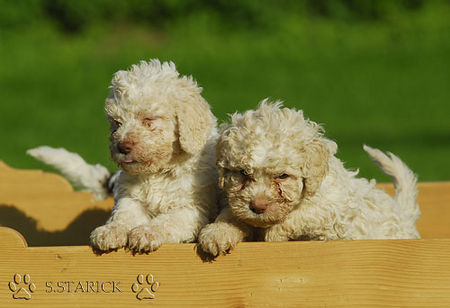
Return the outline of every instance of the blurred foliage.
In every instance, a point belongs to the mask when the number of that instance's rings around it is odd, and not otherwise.
[[[65,148],[81,154],[86,160],[115,168],[108,158],[108,124],[104,118],[103,103],[113,73],[141,60],[155,58],[174,61],[181,74],[192,74],[204,88],[203,95],[221,121],[230,113],[256,107],[257,102],[266,97],[284,100],[286,106],[304,110],[306,116],[324,125],[328,136],[339,143],[338,156],[351,168],[361,168],[361,175],[388,181],[362,150],[363,143],[398,154],[419,176],[420,180],[450,180],[450,166],[447,161],[450,154],[450,68],[450,0],[264,0],[197,0],[139,0],[119,1],[97,0],[0,0],[0,138],[5,146],[0,147],[0,159],[17,168],[48,168],[25,155],[26,149],[43,144]]]
[[[315,18],[330,18],[348,21],[357,20],[386,20],[393,12],[407,10],[417,10],[423,7],[425,0],[268,0],[264,1],[256,0],[136,0],[121,1],[101,0],[34,0],[22,1],[0,0],[0,25],[3,29],[19,28],[36,22],[43,19],[49,19],[58,25],[62,31],[69,33],[78,33],[83,31],[91,25],[97,23],[111,23],[115,22],[138,23],[161,26],[198,14],[205,13],[215,15],[224,25],[233,26],[242,26],[252,28],[263,28],[272,26],[287,13],[291,15],[297,15]],[[448,4],[448,0],[442,0]]]

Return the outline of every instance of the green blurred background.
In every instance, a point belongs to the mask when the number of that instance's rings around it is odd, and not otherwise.
[[[363,143],[398,154],[419,176],[420,181],[450,180],[449,160],[450,148],[450,1],[418,0],[229,0],[147,0],[116,1],[100,0],[32,0],[24,1],[0,0],[0,141],[0,158],[13,167],[50,169],[26,156],[26,149],[41,145],[64,147],[80,154],[89,162],[103,164],[114,170],[108,154],[108,129],[102,106],[113,73],[140,61],[155,58],[174,61],[181,73],[193,75],[204,89],[203,93],[219,120],[227,120],[227,114],[255,107],[260,100],[266,97],[283,100],[287,106],[303,109],[306,116],[319,123],[323,123],[329,137],[337,141],[339,148],[338,155],[350,169],[360,168],[362,176],[375,178],[381,181],[389,180],[373,164],[362,149]]]

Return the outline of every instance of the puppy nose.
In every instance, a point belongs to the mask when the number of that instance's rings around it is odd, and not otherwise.
[[[119,142],[117,146],[119,153],[123,154],[127,154],[130,153],[133,147],[133,145],[132,143],[128,141],[123,141],[125,142]]]
[[[267,201],[264,197],[258,197],[258,196],[251,202],[250,206],[250,210],[257,214],[261,214],[264,213],[268,206]]]

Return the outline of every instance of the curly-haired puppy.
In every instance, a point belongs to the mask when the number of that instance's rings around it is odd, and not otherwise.
[[[110,142],[111,158],[120,166],[120,171],[115,177],[113,190],[115,203],[111,216],[106,224],[95,229],[90,236],[92,246],[103,251],[126,247],[139,252],[155,251],[163,243],[193,242],[201,228],[215,217],[217,205],[216,193],[217,187],[217,173],[214,162],[214,149],[217,138],[216,120],[211,112],[208,104],[201,96],[201,89],[191,77],[180,76],[172,62],[159,63],[158,59],[134,65],[130,70],[117,72],[113,78],[109,96],[106,100],[105,109],[111,127]],[[30,154],[58,168],[71,180],[100,195],[105,195],[105,186],[109,174],[104,167],[87,165],[79,156],[61,149],[42,147],[28,151]]]
[[[207,225],[199,234],[199,244],[202,250],[213,255],[224,254],[244,240],[282,241],[293,240],[383,239],[410,239],[420,237],[414,225],[420,214],[416,200],[415,175],[394,155],[387,156],[378,150],[364,147],[371,157],[394,181],[396,193],[393,198],[375,187],[375,181],[355,177],[358,172],[346,170],[341,161],[334,156],[337,149],[335,142],[325,138],[319,125],[304,118],[301,111],[281,107],[281,103],[271,104],[264,100],[257,110],[232,115],[230,125],[222,128],[217,147],[217,165],[219,173],[219,183],[227,198],[227,204],[214,223]]]

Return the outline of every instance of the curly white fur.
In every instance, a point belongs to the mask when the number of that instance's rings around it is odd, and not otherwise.
[[[111,216],[104,226],[100,226],[91,233],[91,242],[94,247],[103,251],[125,247],[141,252],[156,250],[163,243],[193,242],[201,228],[215,217],[217,205],[217,173],[214,163],[214,149],[217,138],[216,120],[211,112],[208,104],[201,96],[201,89],[191,77],[180,76],[172,62],[160,63],[157,59],[131,66],[130,70],[117,72],[113,77],[110,94],[105,103],[105,109],[111,125],[110,146],[111,157],[119,165],[120,170],[116,175],[113,191],[115,203]],[[43,148],[28,152],[36,157],[53,165],[62,170],[64,174],[73,180],[94,191],[99,178],[99,173],[93,174],[94,166],[86,164],[78,155],[66,151]],[[65,163],[75,163],[82,168],[74,171],[72,166],[66,166]],[[86,181],[93,176],[90,183]]]
[[[217,162],[220,184],[227,198],[228,204],[213,223],[206,226],[199,235],[199,245],[205,251],[215,255],[226,253],[239,242],[245,240],[283,241],[290,240],[383,239],[405,239],[420,238],[415,226],[420,213],[416,200],[416,177],[401,160],[392,154],[388,157],[379,150],[364,147],[372,159],[394,180],[396,193],[393,198],[375,187],[375,181],[356,177],[357,172],[346,170],[341,161],[334,156],[337,150],[336,143],[323,137],[322,128],[317,124],[304,118],[302,112],[282,107],[280,102],[271,104],[264,100],[258,109],[232,115],[231,124],[223,126],[217,147]]]

